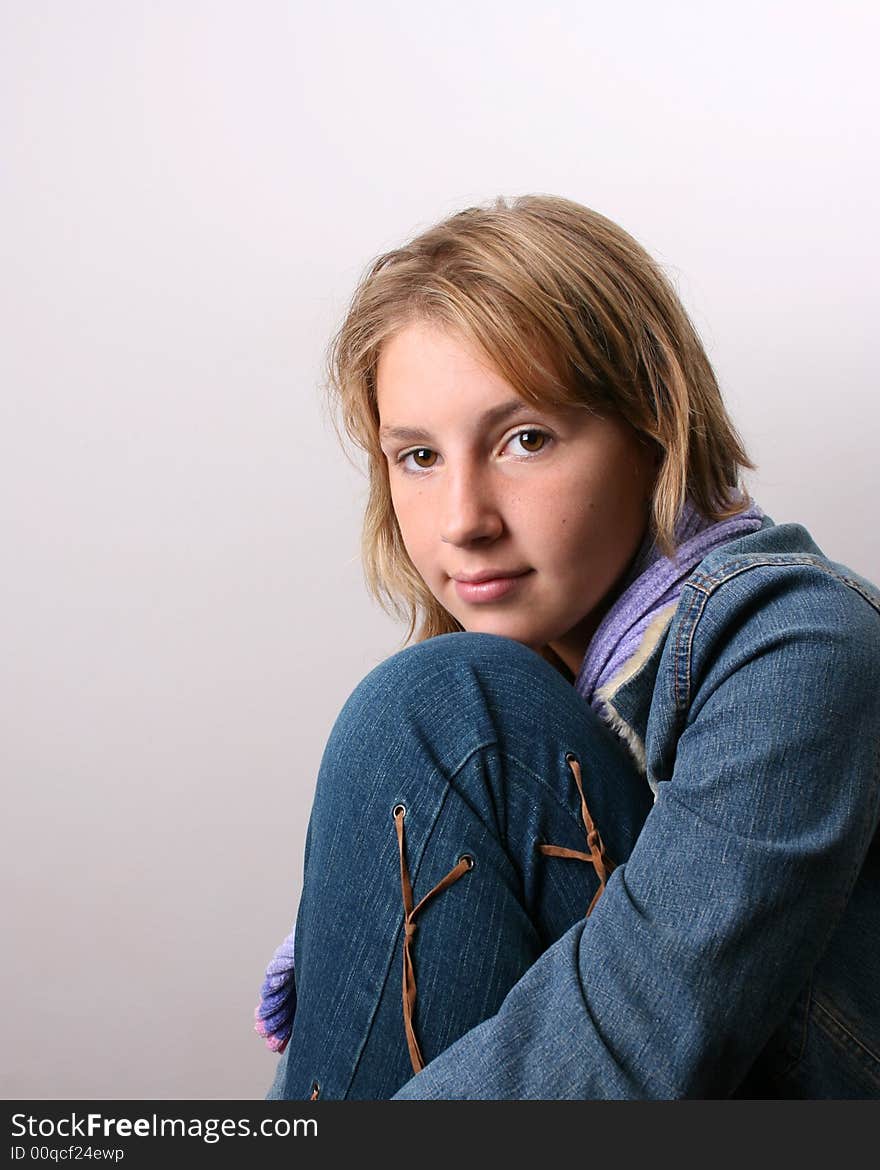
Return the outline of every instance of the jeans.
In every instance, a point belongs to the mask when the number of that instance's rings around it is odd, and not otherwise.
[[[335,723],[322,760],[306,842],[304,879],[295,935],[297,1008],[292,1035],[267,1098],[388,1099],[415,1074],[413,1047],[426,1063],[499,1008],[509,990],[544,951],[587,913],[616,864],[625,861],[653,804],[650,790],[625,747],[557,671],[533,650],[495,635],[460,633],[435,638],[398,653],[373,670],[353,692]],[[403,1008],[405,965],[411,1004],[409,1041]],[[411,880],[414,912],[405,925],[405,884]]]

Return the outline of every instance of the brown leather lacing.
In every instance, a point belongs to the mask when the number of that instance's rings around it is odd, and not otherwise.
[[[473,858],[468,855],[463,855],[449,873],[443,878],[414,906],[412,886],[405,857],[404,828],[405,806],[398,804],[393,811],[399,849],[401,882],[404,912],[403,985],[403,1008],[404,1024],[411,1062],[414,1072],[419,1072],[425,1065],[415,1033],[414,1025],[416,994],[416,985],[412,954],[413,939],[416,931],[415,917],[430,899],[450,886],[473,867]]]
[[[616,866],[606,855],[603,842],[590,814],[585,798],[579,761],[569,753],[565,758],[572,772],[580,795],[582,819],[586,830],[589,853],[579,851],[559,846],[542,844],[538,846],[539,851],[549,856],[578,859],[591,863],[599,880],[599,885],[586,911],[585,917],[589,917],[595,905],[605,888],[607,879]]]
[[[313,1082],[312,1091],[309,1100],[318,1100],[320,1092],[320,1087],[318,1082]]]

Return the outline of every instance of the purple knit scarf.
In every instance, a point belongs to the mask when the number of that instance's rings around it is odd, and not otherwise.
[[[676,551],[673,558],[662,557],[649,535],[644,539],[616,600],[599,624],[592,638],[574,684],[579,695],[601,715],[605,714],[605,703],[597,694],[619,671],[638,649],[647,628],[663,609],[678,600],[684,580],[708,553],[716,547],[760,528],[764,513],[752,500],[748,509],[728,519],[714,522],[703,517],[688,498],[675,530]]]
[[[675,530],[676,553],[672,559],[661,556],[650,536],[646,536],[623,583],[621,593],[600,623],[590,643],[574,684],[578,694],[601,715],[607,713],[604,702],[598,693],[620,670],[638,648],[649,624],[666,607],[679,598],[684,580],[706,555],[717,546],[760,528],[764,513],[752,500],[748,509],[731,518],[717,522],[706,520],[688,499]],[[296,1006],[294,971],[294,936],[292,932],[275,952],[267,968],[255,1014],[255,1030],[264,1037],[267,1047],[274,1052],[283,1053],[290,1038]]]

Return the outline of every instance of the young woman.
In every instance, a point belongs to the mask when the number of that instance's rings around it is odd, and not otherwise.
[[[880,735],[880,590],[822,553],[803,526],[774,523],[740,487],[741,470],[752,466],[727,415],[701,342],[664,274],[633,238],[599,214],[560,198],[530,197],[461,212],[377,261],[362,281],[331,352],[332,379],[347,434],[367,453],[370,487],[364,530],[365,573],[376,596],[408,619],[413,644],[369,673],[345,705],[326,744],[307,838],[303,890],[294,934],[277,951],[263,985],[256,1026],[281,1057],[269,1097],[330,1099],[796,1097],[880,1096]]]

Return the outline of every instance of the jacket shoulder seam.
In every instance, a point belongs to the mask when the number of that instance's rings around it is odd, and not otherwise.
[[[701,617],[711,594],[708,590],[698,589],[692,595],[692,599],[686,610],[680,614],[676,635],[673,673],[675,706],[679,713],[685,712],[690,704],[692,651],[694,636]]]
[[[710,596],[717,588],[738,575],[753,569],[763,567],[783,568],[809,566],[842,583],[856,592],[876,610],[880,611],[880,599],[874,597],[866,590],[861,582],[836,570],[832,566],[813,556],[802,556],[783,554],[771,559],[765,556],[744,560],[740,557],[721,565],[713,573],[703,573],[698,569],[694,571],[684,584]]]
[[[724,584],[743,573],[760,567],[783,568],[812,567],[853,590],[869,604],[880,617],[880,600],[868,593],[861,583],[841,573],[815,557],[784,554],[770,558],[763,556],[745,559],[740,556],[722,565],[713,573],[702,573],[698,568],[683,584],[682,601],[687,588],[693,600],[679,608],[677,628],[675,632],[674,683],[675,708],[680,715],[687,710],[691,702],[693,645],[698,625],[709,601]]]

